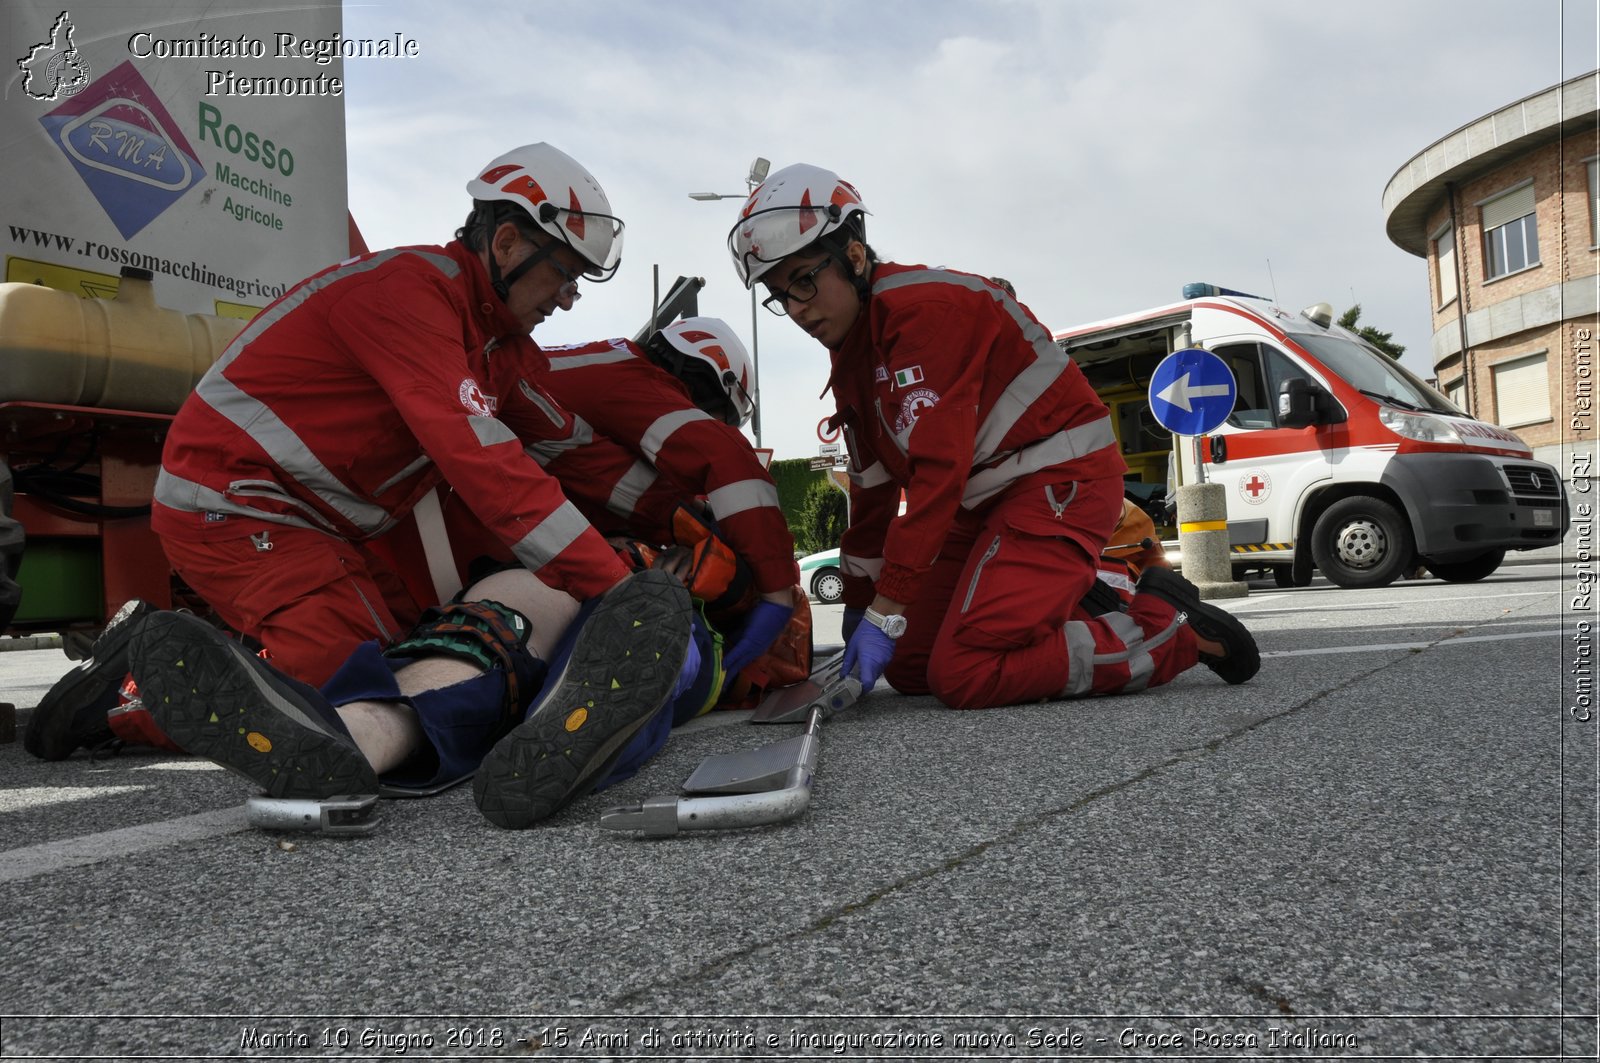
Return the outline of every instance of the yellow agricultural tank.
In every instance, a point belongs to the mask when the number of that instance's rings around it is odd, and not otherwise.
[[[186,313],[157,305],[149,272],[127,269],[114,299],[86,298],[34,284],[0,282],[0,402],[22,401],[174,414],[209,367],[247,323],[241,319]]]

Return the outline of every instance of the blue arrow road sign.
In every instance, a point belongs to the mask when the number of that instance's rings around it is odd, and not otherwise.
[[[1190,436],[1206,434],[1218,427],[1232,413],[1237,390],[1235,379],[1228,365],[1219,357],[1203,349],[1191,348],[1172,353],[1157,366],[1149,386],[1149,401],[1152,414],[1163,427],[1176,434]]]

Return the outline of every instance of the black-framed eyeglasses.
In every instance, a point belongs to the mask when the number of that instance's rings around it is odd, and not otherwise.
[[[780,289],[769,284],[768,288],[771,293],[761,304],[772,313],[779,316],[787,316],[787,303],[791,301],[799,303],[809,302],[817,294],[816,277],[831,264],[833,259],[826,257],[811,269],[795,278],[788,289]]]

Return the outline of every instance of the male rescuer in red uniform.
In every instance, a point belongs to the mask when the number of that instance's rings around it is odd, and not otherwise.
[[[830,351],[838,423],[846,431],[851,457],[851,523],[840,544],[846,585],[845,668],[869,690],[881,675],[903,693],[932,693],[953,708],[983,708],[1041,699],[1138,691],[1168,681],[1201,659],[1228,682],[1245,682],[1260,666],[1254,639],[1230,613],[1202,603],[1193,586],[1159,565],[1146,570],[1126,609],[1095,615],[1080,605],[1096,581],[1097,560],[1122,510],[1122,462],[1108,414],[1079,369],[1027,310],[999,286],[973,274],[879,261],[865,239],[865,208],[856,190],[829,170],[798,164],[773,173],[748,198],[727,242],[745,286],[766,285],[768,309],[791,318]],[[906,512],[896,517],[900,490],[905,489]]]
[[[607,280],[620,260],[622,225],[589,171],[547,144],[517,148],[490,163],[467,185],[474,209],[451,245],[390,250],[349,260],[305,280],[255,318],[198,386],[171,426],[151,518],[175,568],[230,626],[261,641],[273,659],[270,667],[192,616],[154,613],[126,637],[128,665],[159,727],[184,749],[217,761],[280,797],[315,798],[376,791],[379,779],[427,788],[472,774],[478,806],[493,823],[520,828],[549,815],[586,790],[694,670],[687,593],[663,572],[628,573],[615,553],[523,449],[528,440],[569,438],[571,430],[503,397],[537,390],[523,372],[535,351],[527,333],[557,310],[571,308],[579,277]],[[490,576],[454,602],[423,613],[363,544],[391,527],[443,480],[523,566]]]

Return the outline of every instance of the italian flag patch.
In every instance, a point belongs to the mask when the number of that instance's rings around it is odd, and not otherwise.
[[[922,382],[924,377],[920,366],[913,366],[903,370],[896,371],[894,378],[897,387],[904,388]]]

